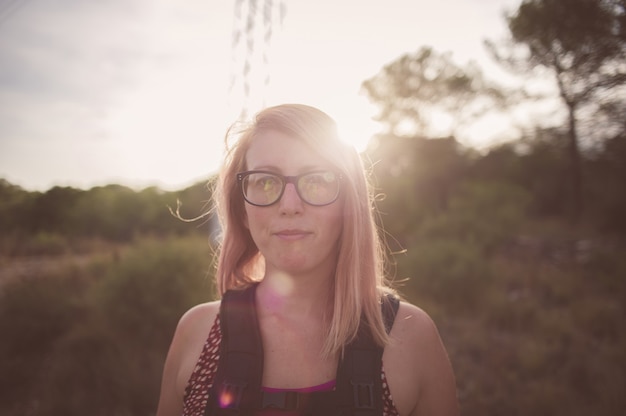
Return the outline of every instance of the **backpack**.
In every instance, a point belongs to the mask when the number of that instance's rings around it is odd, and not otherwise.
[[[261,386],[263,367],[263,353],[261,336],[256,313],[255,300],[256,284],[242,290],[232,290],[225,293],[222,299],[220,309],[220,320],[222,336],[218,366],[213,385],[209,392],[205,416],[246,416],[267,408],[280,409],[303,415],[319,416],[323,415],[382,416],[383,409],[381,372],[383,348],[375,344],[365,324],[361,323],[356,339],[347,345],[338,366],[335,390],[307,393],[291,392],[263,392]],[[381,306],[386,330],[389,334],[399,306],[399,300],[391,295],[384,297]]]

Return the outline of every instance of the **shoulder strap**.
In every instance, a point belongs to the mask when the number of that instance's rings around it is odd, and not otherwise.
[[[296,393],[292,392],[262,393],[261,388],[263,365],[263,351],[255,304],[256,285],[242,291],[229,291],[224,294],[220,309],[222,337],[219,363],[213,386],[210,392],[205,415],[248,415],[261,408],[271,407],[296,411],[312,415],[327,415],[338,414],[358,416],[379,416],[383,413],[381,369],[383,349],[374,343],[372,336],[364,321],[362,322],[356,339],[347,346],[338,368],[335,392]],[[390,333],[399,305],[399,300],[391,295],[383,298],[381,307],[386,331]]]
[[[337,391],[343,406],[351,409],[351,414],[355,416],[369,416],[382,415],[383,410],[382,395],[382,384],[381,373],[383,349],[375,343],[369,330],[362,320],[357,337],[353,342],[346,347],[344,356],[339,366],[337,377]],[[388,334],[391,330],[399,305],[399,301],[394,295],[387,295],[382,300],[381,306],[384,324]]]
[[[205,415],[246,415],[259,408],[261,400],[261,385],[263,369],[263,350],[259,326],[256,313],[255,300],[256,284],[244,290],[229,291],[224,294],[220,307],[220,319],[222,335],[219,363],[212,388],[210,392]]]
[[[398,298],[392,294],[388,294],[383,298],[381,307],[383,316],[383,320],[387,334],[390,333],[398,311],[400,302]]]

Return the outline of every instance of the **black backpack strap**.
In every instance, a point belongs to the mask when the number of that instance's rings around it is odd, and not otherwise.
[[[246,415],[259,408],[261,403],[261,387],[263,368],[263,347],[256,312],[255,294],[257,284],[243,290],[229,291],[224,294],[220,307],[220,320],[222,336],[219,363],[212,388],[210,392],[205,415]]]
[[[382,382],[381,373],[383,349],[375,343],[369,330],[362,319],[357,338],[347,346],[343,358],[340,363],[337,378],[337,390],[341,407],[349,411],[345,414],[357,416],[378,416],[383,414],[382,391]],[[382,300],[381,308],[386,331],[390,332],[399,307],[399,301],[394,295],[387,295]]]
[[[379,416],[383,414],[381,369],[383,349],[376,345],[366,324],[362,321],[357,338],[347,346],[337,372],[336,389],[331,391],[308,393],[285,392],[263,393],[263,408],[273,407],[279,409],[296,412],[303,415],[328,416],[332,415]],[[382,300],[381,309],[384,323],[387,334],[391,331],[399,306],[399,299],[392,295],[387,295]]]
[[[387,334],[390,333],[398,311],[400,302],[398,298],[391,294],[388,294],[383,298],[381,307],[383,316],[383,320]]]
[[[205,416],[212,415],[249,415],[262,408],[273,408],[296,411],[308,415],[332,415],[379,416],[383,413],[381,372],[383,348],[376,345],[363,319],[356,339],[347,346],[338,367],[335,390],[328,392],[300,393],[292,392],[263,393],[261,389],[263,366],[263,351],[259,325],[256,313],[255,298],[256,285],[242,291],[229,291],[224,294],[220,310],[222,337],[220,349],[220,360],[205,412]],[[383,298],[381,308],[386,331],[390,333],[399,305],[398,299],[390,295]]]

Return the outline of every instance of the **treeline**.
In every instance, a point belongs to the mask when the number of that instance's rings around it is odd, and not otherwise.
[[[179,191],[167,192],[155,187],[137,190],[121,185],[100,186],[85,190],[68,187],[54,187],[45,192],[32,192],[0,179],[0,221],[2,252],[9,255],[34,254],[60,254],[71,248],[78,250],[86,239],[101,239],[113,242],[128,242],[139,236],[155,236],[186,235],[192,233],[210,233],[214,226],[213,215],[206,215],[191,225],[174,215],[179,208],[181,218],[192,219],[202,216],[210,211],[211,188],[209,179]]]
[[[434,218],[452,212],[468,216],[475,214],[474,228],[482,224],[507,235],[523,232],[522,227],[516,231],[510,228],[514,217],[518,225],[527,220],[555,220],[575,228],[584,227],[607,236],[626,237],[626,193],[623,188],[626,175],[626,135],[622,134],[607,140],[600,145],[583,153],[582,160],[584,175],[583,200],[583,215],[574,217],[571,204],[573,193],[568,175],[569,162],[567,158],[565,138],[557,131],[542,131],[533,137],[497,146],[484,154],[463,146],[453,138],[431,139],[392,136],[378,137],[371,147],[369,156],[381,196],[379,204],[385,226],[391,235],[402,240]]]
[[[565,139],[556,131],[544,131],[532,138],[500,145],[483,154],[463,146],[453,138],[431,139],[415,137],[379,136],[373,140],[364,158],[372,162],[372,181],[380,195],[378,204],[385,227],[393,237],[402,240],[427,219],[453,210],[461,198],[494,222],[500,213],[511,218],[514,210],[518,218],[570,220],[572,191],[568,175],[568,161],[565,157]],[[32,192],[0,179],[0,225],[5,254],[27,254],[26,241],[36,239],[54,251],[53,236],[62,236],[67,239],[99,238],[116,242],[128,242],[137,236],[148,235],[159,236],[210,233],[215,224],[211,215],[190,224],[172,215],[180,203],[181,217],[191,219],[210,211],[211,205],[211,187],[208,180],[176,192],[166,192],[154,187],[138,190],[119,185],[110,185],[84,190],[68,187],[54,187],[45,192]],[[626,236],[626,194],[623,181],[626,176],[626,137],[620,134],[583,154],[584,182],[584,214],[577,222],[609,235]]]

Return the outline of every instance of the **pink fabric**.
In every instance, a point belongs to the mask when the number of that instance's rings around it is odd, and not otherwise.
[[[290,389],[282,389],[278,388],[262,387],[262,390],[269,393],[276,393],[290,391],[288,392],[304,393],[308,393],[324,391],[331,391],[335,389],[336,383],[335,379],[330,381],[316,386],[302,388]]]
[[[325,391],[330,391],[334,389],[336,385],[335,379],[330,381],[316,386],[302,388],[292,389],[284,389],[276,388],[262,387],[262,390],[269,393],[289,392],[306,393]],[[291,412],[272,409],[265,409],[267,410],[260,411],[257,416],[298,416],[298,412]]]

